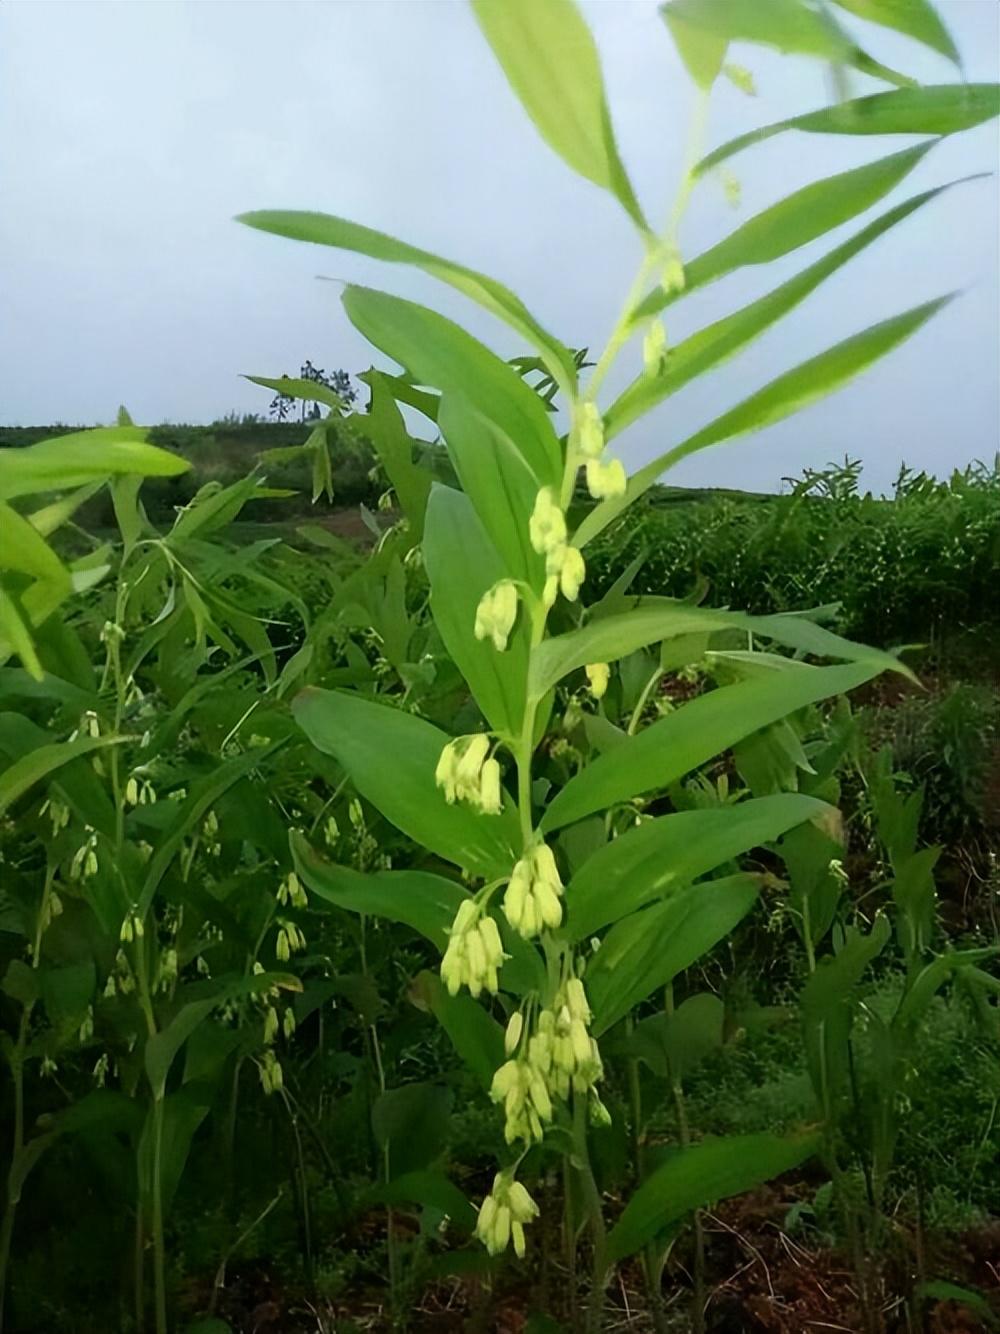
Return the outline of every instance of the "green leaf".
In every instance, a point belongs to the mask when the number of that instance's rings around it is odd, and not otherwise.
[[[191,1086],[181,1089],[164,1098],[160,1113],[162,1117],[162,1134],[158,1155],[156,1150],[155,1109],[150,1106],[136,1152],[140,1197],[147,1221],[151,1225],[154,1199],[159,1192],[164,1217],[168,1213],[187,1162],[194,1135],[210,1110],[211,1100],[208,1089]]]
[[[608,1259],[613,1263],[635,1253],[662,1231],[678,1223],[693,1210],[742,1193],[799,1165],[818,1150],[820,1139],[815,1133],[786,1137],[761,1133],[709,1139],[674,1154],[648,1177],[634,1193],[608,1239]]]
[[[763,616],[705,608],[667,598],[639,597],[631,610],[590,621],[580,629],[546,639],[532,651],[529,680],[532,698],[539,698],[570,672],[589,663],[615,661],[647,645],[669,639],[736,629],[749,637],[771,639],[807,654],[867,663],[881,670],[895,670],[913,678],[911,672],[894,655],[846,640],[799,613],[781,613]]]
[[[408,521],[413,540],[418,543],[423,535],[426,509],[432,481],[431,473],[413,460],[413,443],[405,428],[403,417],[396,404],[393,391],[394,378],[372,371],[367,380],[371,391],[368,418],[365,424],[365,431],[376,451]]]
[[[516,857],[514,848],[520,846],[518,817],[508,801],[501,815],[486,817],[470,806],[458,803],[449,806],[434,780],[435,768],[449,736],[424,720],[394,707],[374,703],[349,693],[308,688],[293,701],[294,717],[311,742],[320,750],[335,757],[350,776],[361,795],[374,804],[388,820],[421,846],[486,879],[508,874]]]
[[[887,918],[881,914],[876,918],[869,935],[864,935],[853,928],[848,928],[844,944],[835,956],[821,960],[803,990],[800,1003],[807,1065],[815,1092],[826,1118],[834,1117],[837,1103],[847,1088],[850,1070],[848,1043],[853,1015],[853,993],[870,962],[880,953],[891,937],[891,928]]]
[[[275,986],[292,991],[301,991],[301,983],[294,975],[266,972],[247,977],[242,977],[219,986],[211,996],[182,1005],[166,1027],[149,1037],[145,1045],[144,1064],[154,1097],[158,1099],[164,1096],[167,1078],[173,1062],[182,1046],[213,1010],[226,1002],[240,997],[260,994]]]
[[[863,19],[900,32],[930,47],[960,66],[961,58],[953,40],[930,0],[835,0],[842,8]]]
[[[687,884],[737,856],[775,840],[796,824],[821,817],[830,809],[825,803],[804,795],[789,793],[745,801],[730,807],[679,812],[644,821],[596,851],[574,875],[566,889],[567,934],[572,941],[588,938],[602,927]]]
[[[678,52],[689,74],[702,91],[706,92],[711,88],[722,69],[728,45],[728,38],[710,30],[698,28],[673,14],[671,7],[666,6],[661,11]]]
[[[666,787],[748,735],[812,703],[852,690],[881,672],[882,664],[868,661],[841,666],[815,667],[786,661],[792,670],[773,671],[760,678],[724,686],[691,700],[596,759],[571,778],[544,813],[540,828],[548,832],[641,794]]]
[[[69,593],[70,575],[63,563],[30,521],[0,500],[0,569],[13,571],[51,582],[61,591]]]
[[[650,232],[619,156],[608,110],[597,49],[589,29],[572,0],[473,0],[474,13],[512,88],[546,142],[577,173],[613,193],[642,232]]]
[[[837,24],[826,9],[816,9],[798,0],[691,0],[671,0],[660,9],[673,30],[688,25],[704,36],[711,35],[730,41],[745,41],[773,47],[785,53],[810,56],[840,65],[849,64],[862,71],[894,83],[913,83],[909,79],[879,64],[858,47],[848,33]]]
[[[441,1172],[426,1170],[408,1172],[372,1189],[366,1197],[374,1202],[389,1204],[401,1204],[414,1203],[437,1210],[466,1231],[473,1231],[477,1218],[477,1211],[458,1187]]]
[[[119,745],[134,738],[126,736],[106,736],[94,738],[88,736],[65,742],[42,745],[16,760],[0,776],[0,815],[6,812],[12,804],[39,782],[73,760],[92,751],[109,746]]]
[[[367,288],[349,284],[341,298],[350,322],[376,347],[404,367],[417,384],[468,397],[485,417],[497,424],[516,445],[539,484],[559,485],[562,473],[562,450],[542,400],[517,374],[515,370],[458,325],[426,307]]]
[[[795,250],[862,213],[885,197],[919,164],[938,140],[929,140],[897,153],[809,184],[749,219],[723,240],[685,264],[685,289],[668,295],[659,287],[641,302],[632,315],[635,323],[658,313],[671,302],[742,267],[769,263]]]
[[[760,877],[742,874],[682,887],[669,894],[664,901],[619,920],[608,933],[586,971],[587,991],[594,1014],[593,1032],[596,1038],[627,1015],[636,1005],[675,978],[733,930],[755,903],[760,890]]]
[[[516,295],[502,284],[484,274],[398,240],[384,233],[329,214],[308,211],[260,210],[239,215],[236,220],[253,228],[292,239],[324,245],[365,255],[385,262],[409,264],[450,285],[504,321],[542,354],[547,367],[566,392],[572,393],[578,380],[572,353],[539,324]],[[257,383],[289,393],[283,382],[247,377]],[[296,396],[307,398],[318,396],[304,393]]]
[[[320,857],[299,833],[291,831],[290,843],[296,870],[303,881],[316,895],[342,909],[407,925],[431,941],[442,952],[447,942],[447,934],[461,903],[468,898],[467,892],[457,883],[432,874],[415,870],[389,871],[366,873],[332,863]]]
[[[390,1178],[412,1173],[427,1166],[443,1149],[448,1135],[453,1099],[452,1090],[427,1082],[414,1082],[383,1092],[373,1105],[371,1115],[373,1132],[378,1145],[387,1151]]]
[[[679,445],[661,455],[629,478],[625,496],[603,502],[590,512],[573,537],[574,544],[582,546],[600,532],[666,471],[684,458],[708,446],[753,432],[779,421],[838,390],[906,340],[957,295],[953,292],[874,325],[843,341],[778,377]]]
[[[886,212],[828,254],[763,297],[693,334],[670,351],[661,371],[637,376],[608,409],[605,419],[605,438],[610,440],[660,402],[671,396],[699,376],[733,356],[802,302],[826,279],[896,224],[952,186],[984,177],[972,176],[924,192]]]
[[[464,991],[453,997],[447,991],[436,974],[422,971],[414,982],[413,995],[423,1006],[431,1011],[444,1029],[457,1052],[485,1089],[489,1089],[495,1072],[504,1061],[504,1031],[481,1004]]]
[[[133,427],[103,428],[69,434],[24,447],[0,449],[0,499],[8,500],[23,495],[52,490],[66,490],[121,473],[135,473],[147,476],[176,476],[191,468],[187,460],[145,442],[148,431]]]
[[[671,1013],[661,1012],[639,1022],[628,1045],[629,1052],[639,1059],[644,1060],[653,1072],[663,1078],[682,1080],[708,1055],[722,1046],[724,1041],[726,1012],[724,1002],[712,992],[700,992],[688,997]]]
[[[492,729],[510,737],[520,733],[524,707],[530,636],[528,617],[522,605],[506,650],[499,653],[489,639],[477,640],[473,634],[478,601],[495,582],[516,573],[507,568],[488,537],[468,497],[452,488],[434,485],[428,505],[423,554],[431,590],[431,607],[435,623],[447,650],[462,673]]]
[[[21,661],[25,669],[34,680],[41,681],[45,673],[35,649],[30,627],[11,593],[6,590],[0,581],[0,663],[5,662],[12,655],[16,655]]]
[[[96,984],[96,970],[93,960],[87,959],[80,962],[58,967],[46,967],[40,970],[41,993],[50,1022],[54,1024],[67,1021],[78,1023],[93,1000]]]
[[[544,559],[533,551],[529,538],[529,522],[539,489],[537,480],[525,462],[517,446],[499,426],[484,416],[463,396],[447,393],[441,399],[438,422],[459,481],[511,577],[524,580],[540,591],[544,578]]]
[[[857,135],[918,134],[946,135],[972,128],[1000,114],[1000,84],[979,83],[939,85],[900,89],[846,101],[754,130],[728,141],[710,153],[696,165],[695,174],[701,174],[745,148],[788,130],[796,130],[808,133]]]
[[[275,378],[245,374],[244,378],[253,383],[271,390],[283,396],[308,402],[319,402],[337,412],[344,410],[347,406],[339,394],[327,385],[319,381],[305,378],[283,376]],[[247,221],[255,215],[245,215],[237,221]],[[277,230],[273,228],[263,228],[263,230]],[[250,221],[249,225],[257,225]]]
[[[934,1280],[919,1284],[915,1291],[915,1296],[920,1299],[938,1302],[947,1301],[963,1305],[980,1317],[988,1329],[1000,1329],[1000,1323],[993,1309],[981,1293],[945,1280]]]

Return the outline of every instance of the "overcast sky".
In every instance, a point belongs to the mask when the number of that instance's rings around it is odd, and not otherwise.
[[[138,422],[209,421],[229,411],[265,411],[268,395],[238,377],[295,373],[302,361],[361,372],[374,356],[341,311],[338,287],[314,275],[352,279],[436,305],[508,357],[522,350],[511,331],[422,274],[245,230],[231,217],[253,207],[311,208],[340,214],[482,269],[508,283],[547,326],[571,345],[602,346],[639,258],[637,241],[615,201],[575,175],[539,140],[509,91],[465,4],[458,0],[11,0],[0,6],[0,386],[0,423],[108,422],[123,401]],[[878,491],[904,461],[940,474],[1000,449],[1000,198],[996,177],[950,191],[886,235],[780,325],[716,375],[681,392],[619,441],[628,467],[639,466],[790,366],[866,325],[957,287],[965,294],[897,353],[842,392],[768,431],[700,454],[671,474],[675,482],[777,489],[783,476],[850,454],[865,460],[865,483]],[[652,0],[586,0],[582,7],[597,36],[622,155],[651,217],[663,217],[677,177],[692,93]],[[908,145],[911,139],[842,139],[787,134],[734,159],[744,198],[734,213],[717,178],[700,184],[682,230],[682,249],[690,257],[793,188]],[[743,46],[732,53],[757,79],[756,100],[722,83],[713,101],[709,143],[829,101],[828,73],[818,64]],[[668,326],[674,340],[765,292],[860,227],[856,220],[778,263],[730,277],[679,305]],[[891,198],[897,200],[957,177],[998,168],[996,121],[938,145]],[[1000,75],[1000,4],[995,0],[937,0],[975,82]],[[948,62],[901,37],[856,24],[874,55],[928,83],[954,78]],[[633,347],[610,389],[634,375],[640,350]],[[856,94],[880,87],[857,75]]]

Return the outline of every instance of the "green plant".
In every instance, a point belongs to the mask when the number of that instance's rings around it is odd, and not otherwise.
[[[428,308],[351,284],[342,297],[349,320],[405,374],[369,374],[371,435],[423,556],[441,651],[431,660],[455,664],[474,702],[446,732],[420,715],[422,701],[410,682],[367,691],[304,691],[293,705],[297,722],[319,751],[337,759],[361,796],[424,851],[417,868],[358,875],[321,857],[299,832],[291,836],[297,872],[311,890],[341,908],[391,919],[419,931],[441,952],[440,977],[424,976],[421,996],[505,1116],[500,1168],[478,1212],[476,1232],[490,1254],[526,1253],[526,1231],[540,1209],[524,1185],[554,1161],[563,1170],[567,1256],[586,1226],[592,1260],[588,1328],[600,1329],[607,1276],[617,1260],[642,1252],[655,1310],[658,1267],[684,1221],[709,1202],[747,1188],[822,1151],[841,1180],[833,1139],[840,1125],[842,1054],[844,988],[886,941],[881,918],[869,938],[849,931],[835,961],[816,964],[813,953],[835,918],[842,880],[834,867],[835,793],[797,791],[799,774],[812,772],[795,720],[803,710],[889,670],[906,671],[895,657],[838,638],[810,615],[753,616],[628,592],[629,570],[596,605],[580,608],[587,546],[674,463],[698,450],[770,424],[841,385],[911,335],[950,298],[933,301],[869,329],[781,376],[629,478],[607,445],[640,415],[762,333],[850,258],[937,193],[933,190],[895,208],[776,291],[670,349],[659,314],[687,293],[740,267],[779,258],[881,200],[929,151],[932,141],[798,191],[686,264],[678,251],[678,228],[691,190],[704,170],[758,139],[792,128],[819,133],[948,133],[996,114],[996,88],[916,87],[857,47],[827,9],[788,0],[739,7],[722,0],[671,0],[662,11],[699,90],[696,133],[674,207],[662,230],[649,226],[617,152],[594,43],[570,0],[474,0],[475,15],[523,105],[550,146],[572,167],[617,198],[640,235],[644,256],[619,318],[583,385],[578,359],[495,280],[362,226],[313,212],[258,212],[240,219],[262,230],[419,267],[479,302],[529,341],[566,404],[568,433],[560,438],[544,401],[481,343]],[[802,830],[797,910],[814,971],[803,998],[807,1046],[827,1129],[694,1141],[684,1110],[684,1061],[717,1041],[717,1005],[696,995],[674,1008],[672,983],[750,912],[768,876],[741,868],[740,858]],[[756,41],[861,69],[900,87],[745,135],[698,161],[700,126],[730,39]],[[621,1216],[609,1230],[601,1191],[603,1138],[615,1118],[600,1091],[612,1083],[600,1042],[656,995],[666,998],[642,1036],[662,1049],[661,1069],[676,1102],[681,1148],[655,1165],[642,1150],[641,1096],[630,1107],[638,1175]],[[928,962],[926,860],[904,841],[893,848],[901,937],[914,978],[898,1024],[906,1027],[930,983],[950,967]],[[753,795],[732,801],[721,785],[701,809],[663,811],[665,791],[730,747]],[[395,1131],[382,1121],[388,1198],[436,1204],[455,1195],[429,1148],[407,1173],[394,1166]],[[440,429],[460,486],[431,485],[396,404],[414,406]],[[643,727],[650,695],[663,675],[698,663],[713,687]],[[932,9],[864,10],[955,58],[954,47]],[[643,333],[643,370],[606,410],[597,405],[609,370],[635,334]],[[891,1154],[892,1074],[880,1096],[875,1172],[881,1183]],[[435,1103],[435,1091],[415,1083],[396,1091],[411,1123]],[[566,697],[584,671],[596,709],[578,740],[582,705]],[[573,505],[581,468],[593,506]],[[796,658],[761,650],[762,643],[793,648]],[[837,658],[839,666],[811,666],[808,658]],[[390,1283],[397,1288],[390,1222]]]

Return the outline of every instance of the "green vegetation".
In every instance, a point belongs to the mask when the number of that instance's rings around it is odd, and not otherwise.
[[[486,276],[345,220],[307,212],[250,213],[241,220],[266,231],[421,267],[509,323],[533,352],[511,365],[434,310],[356,285],[342,294],[347,318],[406,373],[368,372],[362,410],[325,377],[251,377],[282,400],[323,405],[236,478],[192,477],[195,445],[132,424],[58,435],[0,452],[0,957],[6,1186],[0,1230],[0,1326],[20,1332],[426,1329],[598,1331],[636,1320],[656,1330],[942,1329],[949,1314],[995,1324],[1000,1092],[1000,884],[995,856],[996,700],[981,682],[937,678],[923,695],[900,637],[984,636],[995,615],[975,600],[996,574],[996,475],[976,468],[945,486],[910,478],[887,503],[857,497],[852,468],[809,478],[789,497],[665,503],[650,487],[680,457],[785,417],[871,365],[932,317],[939,300],[868,329],[777,378],[629,479],[608,443],[641,414],[742,347],[931,195],[900,205],[770,295],[670,349],[658,313],[699,285],[788,253],[873,206],[915,166],[928,143],[797,192],[700,257],[681,259],[676,228],[702,168],[695,146],[666,226],[651,228],[618,156],[593,41],[570,0],[473,0],[477,19],[528,115],[563,161],[615,197],[644,244],[640,270],[606,345],[592,363],[544,330],[516,295]],[[805,0],[705,0],[669,0],[663,15],[705,104],[731,39],[765,43],[905,86],[794,121],[806,133],[954,133],[996,114],[996,89],[909,86]],[[343,457],[358,458],[383,504],[363,510],[368,540],[352,543],[325,522]],[[841,4],[954,56],[946,30],[928,4]],[[644,367],[618,400],[600,403],[607,371],[641,333]],[[288,467],[316,510],[305,524],[281,481]]]

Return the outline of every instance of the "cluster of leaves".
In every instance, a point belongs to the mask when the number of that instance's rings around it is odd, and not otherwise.
[[[623,565],[642,553],[645,559],[633,585],[638,591],[684,597],[702,580],[711,601],[767,614],[806,605],[838,604],[837,623],[845,634],[885,646],[950,637],[973,630],[998,630],[997,580],[1000,575],[1000,459],[989,468],[975,464],[942,482],[903,470],[891,499],[859,494],[857,466],[849,464],[807,475],[785,495],[773,497],[705,493],[690,500],[686,492],[652,496],[603,534],[593,546],[590,561],[599,589],[609,587]]]

